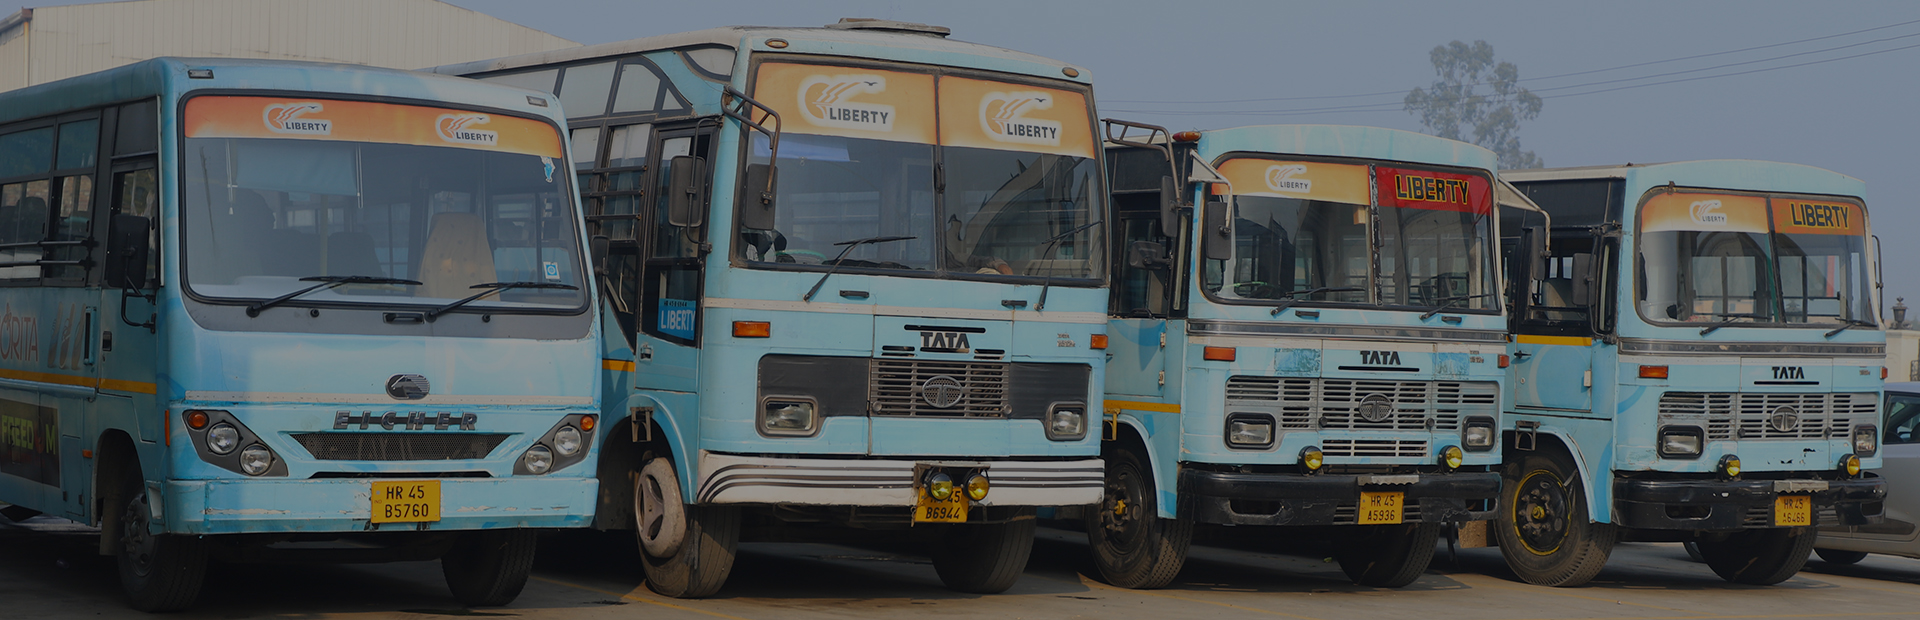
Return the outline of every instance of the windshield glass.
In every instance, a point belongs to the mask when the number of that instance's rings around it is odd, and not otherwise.
[[[576,222],[559,157],[560,141],[551,126],[537,121],[418,107],[343,101],[293,102],[247,97],[199,97],[188,103],[181,219],[187,283],[196,296],[244,300],[269,299],[315,285],[313,278],[356,276],[409,280],[420,283],[355,283],[314,291],[288,303],[444,304],[484,291],[478,285],[501,282],[561,284],[578,288],[510,288],[467,305],[461,311],[557,310],[583,307],[585,300]]]
[[[779,265],[821,265],[855,269],[936,272],[957,277],[1025,276],[1094,279],[1101,277],[1100,231],[1093,225],[1100,211],[1091,122],[1084,93],[993,81],[866,68],[767,62],[757,68],[756,97],[782,114],[774,227],[769,230],[740,229],[741,252],[749,262]],[[770,154],[766,137],[755,134],[752,163],[766,163]],[[879,237],[913,237],[855,245],[848,242]]]
[[[1865,210],[1858,203],[1811,197],[1657,191],[1642,204],[1638,254],[1640,283],[1636,295],[1640,313],[1653,321],[1699,323],[1741,322],[1838,324],[1853,321],[1873,323],[1871,262],[1867,259]]]
[[[1235,212],[1233,259],[1209,265],[1208,290],[1223,300],[1262,302],[1283,300],[1467,309],[1497,309],[1490,242],[1492,235],[1489,182],[1484,173],[1438,171],[1313,161],[1244,158],[1225,161],[1218,169],[1233,187]]]

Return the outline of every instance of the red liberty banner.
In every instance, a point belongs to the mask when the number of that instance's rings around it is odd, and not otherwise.
[[[1377,203],[1382,206],[1463,212],[1484,215],[1492,213],[1492,204],[1490,180],[1484,175],[1464,174],[1375,166]]]

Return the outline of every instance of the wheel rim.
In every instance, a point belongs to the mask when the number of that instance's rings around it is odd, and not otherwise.
[[[1537,555],[1550,555],[1561,547],[1570,528],[1571,501],[1564,483],[1552,472],[1539,470],[1526,475],[1517,487],[1511,511],[1514,532],[1519,542],[1530,552]]]
[[[122,521],[122,556],[136,575],[144,577],[150,574],[155,543],[155,538],[149,531],[149,514],[147,500],[144,493],[138,493],[127,504],[127,509]]]
[[[636,500],[638,504],[639,526],[641,534],[645,539],[656,540],[665,525],[664,497],[659,485],[651,476],[641,475]]]
[[[1126,553],[1134,550],[1145,533],[1144,519],[1155,516],[1143,514],[1148,503],[1141,501],[1146,492],[1144,485],[1135,471],[1130,468],[1119,468],[1108,482],[1100,511],[1100,523],[1109,546],[1117,552]]]

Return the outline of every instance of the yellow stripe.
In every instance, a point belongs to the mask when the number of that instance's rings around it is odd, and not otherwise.
[[[1592,339],[1587,337],[1550,336],[1538,335],[1515,335],[1515,342],[1522,344],[1556,345],[1588,347],[1592,345]]]
[[[608,359],[603,359],[603,368],[608,370],[625,371],[630,372],[635,370],[635,363],[631,361]]]
[[[1136,401],[1104,400],[1104,406],[1109,409],[1122,409],[1170,413],[1180,413],[1181,409],[1179,405],[1173,404],[1157,403]]]
[[[34,382],[149,394],[157,394],[157,384],[151,383],[112,379],[101,379],[72,375],[5,369],[0,369],[0,378]]]

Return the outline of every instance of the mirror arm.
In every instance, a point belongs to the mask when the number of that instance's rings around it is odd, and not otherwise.
[[[1123,146],[1156,150],[1163,154],[1169,166],[1169,176],[1182,186],[1186,185],[1186,180],[1179,172],[1175,155],[1171,145],[1171,133],[1166,127],[1111,118],[1102,118],[1107,142]],[[1129,129],[1138,129],[1148,132],[1143,139],[1128,138],[1127,134]],[[1189,207],[1193,206],[1183,192],[1176,192],[1181,207]],[[1116,126],[1121,129],[1117,136],[1114,131]],[[1156,135],[1161,139],[1157,142],[1153,141]]]
[[[730,86],[726,86],[723,91],[722,102],[722,112],[724,116],[738,121],[750,130],[762,133],[769,137],[770,149],[769,166],[777,164],[782,122],[776,111]],[[773,178],[770,174],[768,185],[761,190],[761,204],[770,204],[773,200]],[[764,115],[757,121],[752,117],[756,112]],[[763,121],[771,120],[771,128]]]

